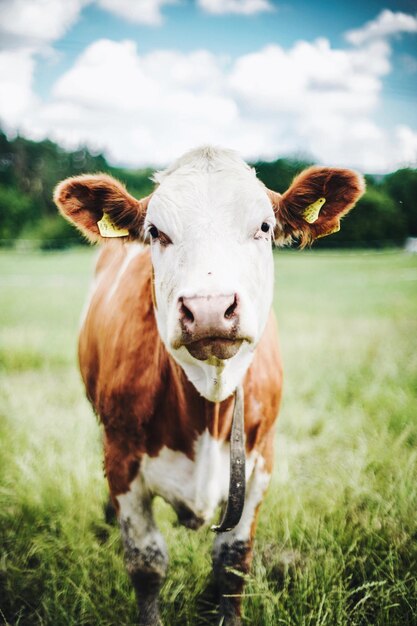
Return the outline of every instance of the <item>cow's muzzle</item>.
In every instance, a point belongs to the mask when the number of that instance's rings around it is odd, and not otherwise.
[[[244,339],[239,335],[239,299],[236,293],[227,295],[219,295],[180,297],[178,301],[179,322],[181,329],[181,338],[180,345],[184,345],[193,357],[199,360],[206,360],[213,356],[222,360],[232,358],[238,351]]]

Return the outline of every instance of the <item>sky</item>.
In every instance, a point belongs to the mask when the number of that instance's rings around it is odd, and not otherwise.
[[[368,173],[384,173],[405,166],[417,167],[417,0],[348,0],[344,2],[283,0],[0,0],[0,125],[10,137],[18,133],[36,140],[48,137],[70,149],[86,144],[92,151],[103,152],[112,164],[130,167],[162,167],[192,148],[207,143],[233,148],[249,161],[282,157],[306,158],[325,165],[352,167]]]

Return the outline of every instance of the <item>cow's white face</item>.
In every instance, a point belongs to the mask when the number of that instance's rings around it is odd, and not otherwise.
[[[160,335],[167,349],[184,370],[199,392],[209,400],[220,401],[232,393],[241,380],[264,329],[271,305],[273,285],[273,263],[271,242],[275,224],[275,216],[265,188],[257,179],[254,171],[232,153],[223,152],[209,159],[193,159],[179,163],[160,177],[160,184],[149,202],[145,223],[151,242],[156,307],[155,312]]]

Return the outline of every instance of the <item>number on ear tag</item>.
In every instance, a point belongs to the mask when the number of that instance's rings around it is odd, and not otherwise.
[[[101,236],[105,238],[111,238],[129,236],[129,231],[124,228],[120,228],[114,225],[110,218],[108,214],[104,213],[102,219],[97,223],[99,230]]]
[[[323,196],[311,204],[304,210],[303,215],[305,221],[311,224],[315,222],[318,219],[320,211],[326,200]]]

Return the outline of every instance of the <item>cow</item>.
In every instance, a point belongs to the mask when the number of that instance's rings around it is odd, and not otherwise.
[[[210,521],[233,487],[229,453],[234,408],[240,388],[244,412],[245,482],[246,492],[243,509],[233,524],[217,533],[213,547],[213,569],[219,589],[219,622],[227,626],[240,625],[244,574],[249,570],[258,511],[272,474],[274,429],[282,392],[282,367],[276,324],[271,308],[273,293],[273,243],[282,245],[298,239],[302,247],[339,229],[341,219],[353,206],[365,189],[362,176],[352,170],[313,166],[300,173],[283,195],[267,189],[248,165],[233,151],[208,146],[191,151],[154,176],[155,190],[143,199],[135,199],[120,182],[105,174],[80,175],[59,183],[53,197],[62,214],[93,242],[103,243],[79,337],[79,363],[88,398],[103,425],[105,471],[121,531],[127,569],[137,596],[139,625],[148,626],[161,625],[158,596],[168,568],[167,547],[152,514],[152,499],[158,494],[173,507],[180,523],[193,530]]]

